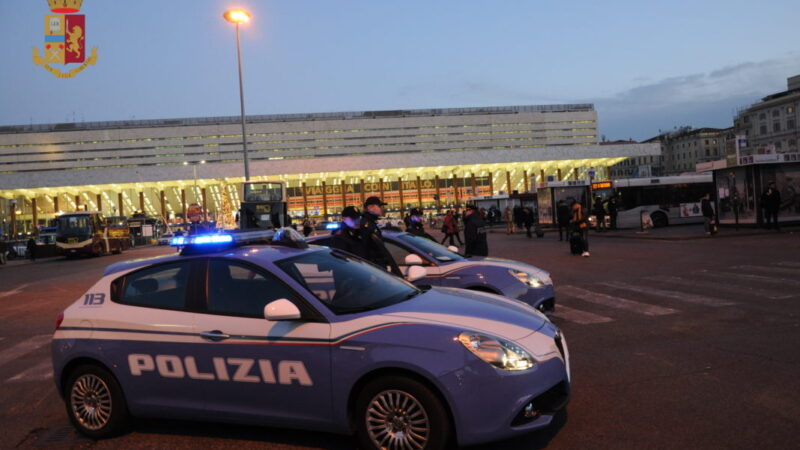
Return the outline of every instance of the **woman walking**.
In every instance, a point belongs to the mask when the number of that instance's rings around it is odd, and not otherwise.
[[[449,210],[446,215],[444,219],[444,223],[442,229],[445,235],[441,242],[442,245],[449,236],[450,245],[454,245],[454,237],[459,241],[459,245],[463,246],[463,242],[462,242],[458,233],[458,228],[455,216],[452,210]]]

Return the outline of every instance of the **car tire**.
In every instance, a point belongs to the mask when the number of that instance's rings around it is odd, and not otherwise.
[[[446,448],[451,436],[451,426],[446,409],[437,396],[425,385],[415,380],[404,377],[395,376],[376,379],[368,383],[358,395],[356,405],[356,436],[362,449],[402,448],[439,449]]]
[[[81,365],[71,372],[64,390],[66,409],[70,421],[79,432],[93,439],[102,439],[111,437],[121,434],[127,427],[129,416],[126,401],[118,382],[112,374],[102,367],[91,365]]]

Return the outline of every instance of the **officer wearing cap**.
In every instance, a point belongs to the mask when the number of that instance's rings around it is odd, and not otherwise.
[[[469,203],[466,207],[464,222],[465,226],[464,230],[465,236],[465,254],[468,256],[488,256],[488,245],[486,235],[486,225],[478,212],[477,206]]]
[[[364,246],[360,234],[359,226],[361,219],[361,214],[354,206],[348,206],[342,210],[342,217],[341,228],[334,235],[331,242],[331,247],[351,253],[362,258],[366,258],[364,251]]]
[[[364,258],[377,265],[385,268],[392,273],[398,276],[403,276],[399,268],[389,252],[386,248],[382,238],[381,232],[377,225],[377,221],[384,213],[383,206],[387,204],[382,202],[380,198],[375,196],[371,196],[366,199],[359,227],[363,248]]]
[[[410,234],[417,236],[423,237],[431,240],[436,241],[432,236],[425,232],[424,227],[423,219],[423,215],[421,211],[417,208],[412,208],[409,213],[406,231]]]

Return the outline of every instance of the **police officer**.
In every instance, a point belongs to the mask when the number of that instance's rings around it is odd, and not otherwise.
[[[413,235],[423,237],[431,240],[435,242],[437,240],[424,231],[423,215],[421,211],[416,208],[412,208],[408,216],[407,228],[407,232]]]
[[[337,249],[345,251],[365,259],[364,248],[359,229],[361,218],[360,212],[354,206],[347,206],[342,212],[342,218],[341,227],[333,237],[331,243],[331,247]]]
[[[486,237],[486,225],[478,212],[478,208],[472,204],[466,206],[464,223],[465,227],[464,231],[465,237],[465,254],[468,256],[488,256],[488,245]]]
[[[399,268],[389,252],[386,248],[382,238],[381,232],[377,225],[377,221],[384,213],[383,206],[387,205],[380,198],[376,196],[372,196],[366,199],[359,227],[365,259],[381,267],[387,268],[388,271],[398,276],[403,276]]]

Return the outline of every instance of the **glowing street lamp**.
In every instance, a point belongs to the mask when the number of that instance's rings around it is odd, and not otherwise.
[[[224,12],[223,16],[227,21],[236,25],[236,33],[237,55],[239,79],[240,94],[241,116],[243,147],[245,177],[245,181],[249,181],[249,165],[247,149],[247,142],[245,126],[245,114],[241,58],[239,25],[250,21],[252,15],[244,9],[230,9]]]

